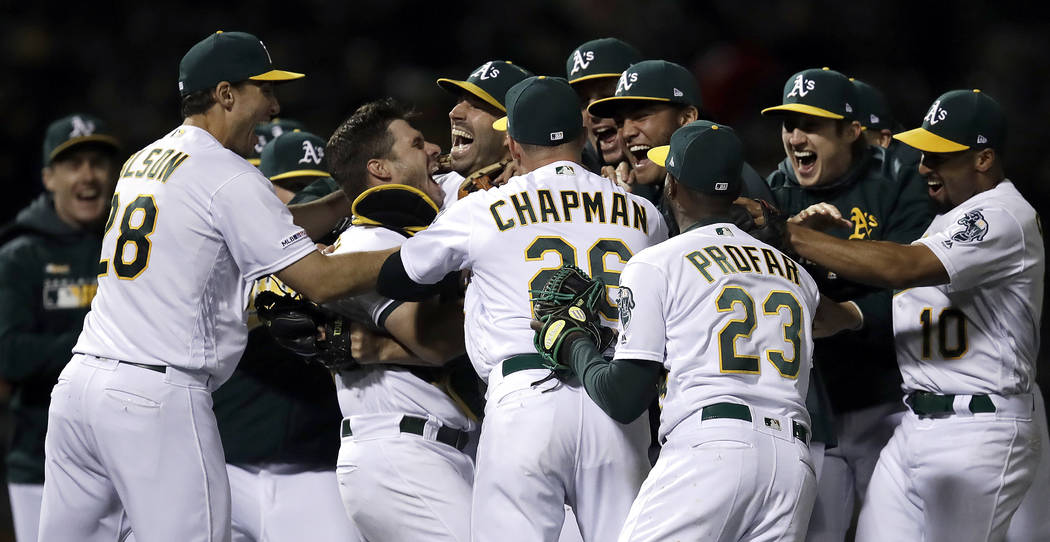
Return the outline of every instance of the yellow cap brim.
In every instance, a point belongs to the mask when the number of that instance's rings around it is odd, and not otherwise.
[[[295,177],[329,177],[330,173],[320,170],[293,170],[270,177],[270,181],[275,181]]]
[[[600,99],[593,102],[587,108],[588,113],[595,116],[605,118],[611,118],[606,116],[600,115],[595,113],[596,105],[598,109],[607,108],[610,106],[604,106],[600,104],[608,104],[620,101],[642,101],[671,102],[671,100],[666,98],[635,96],[614,96],[611,97]]]
[[[506,132],[508,129],[508,117],[504,116],[494,121],[492,125],[495,130],[500,131]]]
[[[73,146],[94,142],[97,143],[103,143],[111,146],[115,149],[120,149],[120,145],[117,139],[112,136],[97,134],[73,138],[66,141],[56,147],[51,152],[48,158],[52,160],[61,153]]]
[[[647,153],[647,158],[654,163],[664,168],[670,147],[668,144],[663,146],[653,147]]]
[[[439,78],[436,84],[447,90],[454,90],[447,87],[450,85],[466,91],[499,109],[501,111],[506,112],[506,108],[490,94],[475,84],[467,81],[462,81],[444,78]]]
[[[971,147],[960,144],[937,135],[923,128],[917,128],[912,130],[907,131],[894,135],[893,138],[899,140],[908,145],[921,151],[928,152],[944,153],[961,151],[969,149]]]
[[[299,79],[305,77],[305,74],[280,70],[272,70],[262,74],[250,77],[249,80],[262,81],[285,81]]]
[[[799,103],[792,103],[766,108],[761,111],[762,114],[767,114],[781,112],[795,112],[819,117],[835,119],[845,119],[843,115],[836,114],[821,108]]]
[[[261,163],[261,159],[259,158],[248,158],[247,161],[252,165],[258,167]]]
[[[599,73],[595,74],[592,74],[573,79],[568,81],[570,85],[589,80],[601,78],[619,78],[621,75],[621,73]]]

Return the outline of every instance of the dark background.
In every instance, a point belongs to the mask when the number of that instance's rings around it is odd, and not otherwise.
[[[464,78],[486,59],[509,59],[538,74],[565,75],[565,58],[580,42],[612,35],[634,44],[649,58],[664,58],[690,67],[700,81],[705,108],[716,120],[735,126],[745,142],[748,160],[765,176],[783,156],[778,124],[759,115],[760,108],[780,103],[782,85],[793,72],[825,65],[880,87],[887,94],[897,118],[908,128],[918,126],[931,101],[946,90],[978,87],[1000,101],[1009,115],[1010,129],[1006,155],[1007,173],[1038,210],[1047,209],[1050,193],[1044,185],[1050,174],[1050,153],[1045,148],[1046,121],[1050,118],[1050,20],[1021,5],[966,0],[949,3],[904,1],[862,2],[674,1],[580,0],[468,3],[355,1],[232,4],[160,0],[136,3],[3,2],[0,6],[0,187],[0,222],[8,221],[40,191],[42,133],[49,121],[73,112],[90,112],[107,120],[124,142],[127,156],[180,123],[176,82],[179,59],[190,46],[217,29],[251,31],[266,43],[277,67],[307,73],[307,79],[278,87],[283,117],[298,119],[324,139],[362,102],[389,94],[412,104],[423,114],[417,125],[429,139],[448,149],[448,119],[452,98],[434,84],[436,77]],[[1044,389],[1050,376],[1044,353],[1040,370]]]

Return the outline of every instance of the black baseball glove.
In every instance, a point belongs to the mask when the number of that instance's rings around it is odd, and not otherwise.
[[[592,278],[579,268],[566,264],[561,267],[548,281],[542,290],[530,290],[535,316],[542,324],[534,339],[535,346],[549,368],[557,372],[571,372],[571,368],[559,359],[559,350],[564,340],[571,332],[578,331],[588,336],[601,352],[609,347],[615,339],[615,332],[610,328],[601,325],[599,304],[605,295],[605,285],[601,279]]]
[[[333,371],[344,370],[357,365],[352,357],[349,326],[343,317],[324,310],[315,304],[298,296],[281,295],[271,291],[263,291],[256,295],[255,306],[258,316],[279,345],[308,360],[315,361]]]
[[[755,199],[750,209],[746,205],[734,203],[730,206],[729,217],[733,224],[757,239],[784,252],[788,252],[785,240],[787,215],[782,213],[773,204],[760,199]]]

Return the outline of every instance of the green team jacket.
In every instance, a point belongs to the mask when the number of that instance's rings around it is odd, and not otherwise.
[[[12,385],[11,411],[13,419],[13,433],[6,459],[9,483],[42,484],[44,480],[44,442],[51,391],[59,374],[69,360],[97,287],[96,275],[101,247],[101,229],[76,230],[59,220],[50,194],[43,194],[22,210],[0,235],[0,378]]]
[[[799,185],[789,161],[785,159],[767,179],[777,204],[785,213],[794,214],[815,203],[826,202],[833,204],[854,224],[852,230],[838,229],[827,232],[840,238],[882,240],[906,244],[922,236],[934,215],[925,182],[919,175],[916,166],[900,159],[894,152],[870,145],[860,156],[855,156],[852,165],[843,177],[834,183],[816,188],[804,188]],[[847,412],[901,399],[901,377],[896,361],[892,324],[891,291],[862,285],[842,279],[824,269],[804,263],[816,281],[822,293],[837,301],[853,300],[862,309],[865,324],[860,330],[843,332],[832,337],[815,340],[814,363],[823,378],[835,412]]]

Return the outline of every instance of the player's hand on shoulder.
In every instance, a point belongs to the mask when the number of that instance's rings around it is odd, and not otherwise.
[[[821,231],[835,227],[849,228],[853,227],[853,223],[849,220],[843,217],[837,207],[830,203],[822,202],[810,206],[788,219],[788,222],[794,224],[811,229]]]
[[[519,174],[520,170],[518,163],[514,160],[510,160],[504,167],[500,174],[491,181],[492,186],[495,187],[501,186],[507,182],[511,178]]]

